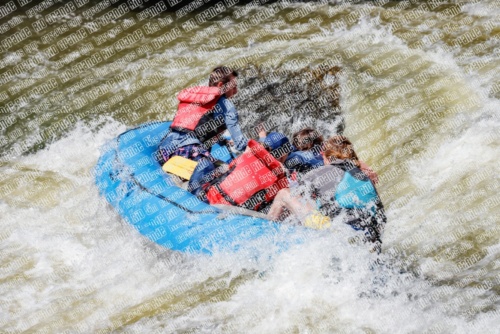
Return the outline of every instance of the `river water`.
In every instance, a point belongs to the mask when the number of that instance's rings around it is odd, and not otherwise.
[[[499,151],[500,45],[500,1],[494,0],[464,2],[442,1],[276,3],[259,6],[214,2],[204,17],[172,11],[142,12],[143,8],[129,9],[140,0],[101,9],[97,1],[37,2],[19,1],[1,2],[0,121],[1,140],[0,175],[0,333],[498,333],[500,321],[500,208],[498,166]],[[351,231],[341,225],[281,254],[256,258],[244,253],[217,253],[210,257],[173,253],[142,238],[99,196],[92,175],[101,147],[126,129],[147,121],[171,119],[176,106],[175,94],[184,87],[204,82],[212,67],[227,63],[251,73],[256,67],[273,77],[277,91],[284,77],[321,67],[338,69],[321,77],[322,92],[336,84],[340,98],[323,104],[313,100],[314,116],[297,107],[292,95],[286,108],[262,92],[249,99],[251,79],[242,74],[237,106],[248,133],[256,111],[277,110],[279,127],[289,133],[306,125],[318,126],[326,137],[342,130],[353,140],[359,156],[380,174],[379,190],[388,215],[382,254],[378,258],[363,247],[348,242]],[[313,94],[308,85],[303,87],[306,94]]]

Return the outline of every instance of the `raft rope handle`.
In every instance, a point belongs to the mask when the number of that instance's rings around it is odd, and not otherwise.
[[[198,211],[194,211],[185,207],[183,205],[171,200],[164,196],[160,194],[156,194],[151,192],[145,187],[135,178],[133,173],[132,172],[131,177],[134,182],[141,190],[145,191],[150,194],[168,202],[169,203],[189,213],[194,214],[196,213],[201,214],[213,213],[214,214],[220,214],[221,212],[220,210],[204,211],[206,210]],[[130,131],[148,126],[158,122],[151,122],[129,130],[119,135],[117,139],[118,143],[120,141],[120,137]],[[115,159],[118,163],[122,162],[118,160],[118,153],[115,157]],[[125,165],[124,163],[121,164]]]
[[[216,211],[204,211],[206,210],[198,211],[194,211],[174,201],[169,199],[161,194],[157,194],[153,193],[141,184],[139,182],[134,176],[132,173],[131,177],[135,184],[142,190],[150,194],[168,202],[169,203],[189,213],[194,214],[207,214],[211,213],[215,214],[219,214],[222,212],[218,210]]]

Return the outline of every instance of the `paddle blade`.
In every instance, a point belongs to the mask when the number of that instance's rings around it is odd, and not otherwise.
[[[162,168],[165,172],[173,174],[187,180],[190,180],[192,174],[198,163],[196,162],[180,156],[174,156],[165,163]]]

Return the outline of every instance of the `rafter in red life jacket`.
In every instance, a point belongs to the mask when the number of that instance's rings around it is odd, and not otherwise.
[[[179,103],[177,111],[171,126],[171,128],[182,132],[193,131],[200,125],[199,123],[203,116],[212,110],[221,96],[220,89],[217,87],[197,86],[184,89],[177,96]]]
[[[279,190],[289,186],[285,171],[280,162],[273,157],[262,145],[254,140],[249,140],[248,145],[250,152],[245,152],[233,161],[229,167],[233,169],[223,180],[218,182],[210,187],[207,192],[207,198],[210,204],[223,204],[243,207],[257,211],[262,208],[264,204],[269,203],[273,200]]]

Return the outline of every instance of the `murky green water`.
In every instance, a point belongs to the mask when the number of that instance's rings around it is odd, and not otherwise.
[[[34,2],[8,13],[8,6],[0,10],[2,37],[0,67],[0,209],[1,215],[0,330],[7,333],[496,333],[498,326],[500,207],[498,174],[500,63],[500,2],[489,0],[477,2],[418,1],[349,3],[343,2],[231,6],[207,21],[193,13],[179,18],[176,12],[149,13],[116,4],[90,16],[98,1],[70,10],[83,2],[60,2],[30,17]],[[184,87],[204,82],[212,68],[223,63],[243,69],[236,103],[245,129],[250,133],[256,121],[274,116],[273,125],[289,134],[306,125],[318,127],[326,137],[342,129],[354,142],[360,156],[380,174],[379,191],[387,209],[388,221],[384,237],[383,266],[370,266],[372,259],[365,250],[345,242],[351,231],[342,230],[318,238],[269,261],[256,261],[247,254],[217,254],[210,258],[173,254],[142,239],[99,197],[91,175],[102,145],[126,129],[150,120],[170,120],[176,108],[175,94]],[[299,74],[320,68],[325,69],[314,85],[314,78],[306,83],[290,80]],[[331,87],[339,87],[339,97],[327,95]],[[59,8],[69,9],[65,15],[49,14]],[[106,24],[105,14],[116,19]]]

